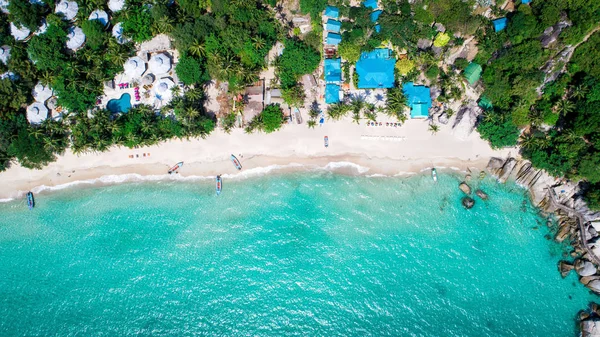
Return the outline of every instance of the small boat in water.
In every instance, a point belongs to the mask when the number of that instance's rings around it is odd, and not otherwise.
[[[432,178],[434,182],[437,182],[437,173],[435,168],[432,168],[431,172]]]
[[[179,162],[168,170],[168,174],[171,174],[176,171],[183,166],[183,162]]]
[[[235,166],[237,170],[241,170],[242,168],[240,161],[232,154],[231,156],[231,160],[234,165]]]
[[[220,175],[219,174],[216,178],[216,194],[219,195],[220,195],[222,188],[222,179]]]
[[[327,148],[329,145],[329,141],[328,136],[324,136],[324,146]]]
[[[28,192],[26,196],[27,202],[27,203],[29,210],[32,210],[35,206],[35,202],[34,197],[32,192]]]

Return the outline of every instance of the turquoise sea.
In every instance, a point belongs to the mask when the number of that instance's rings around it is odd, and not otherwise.
[[[566,248],[545,238],[550,234],[544,218],[532,207],[524,190],[513,184],[500,185],[487,177],[479,184],[491,197],[486,203],[477,198],[475,208],[466,211],[460,204],[459,177],[442,172],[436,185],[427,174],[410,177],[355,177],[322,172],[303,172],[235,180],[225,179],[221,196],[215,196],[213,181],[132,183],[100,187],[72,188],[38,195],[36,208],[30,212],[22,201],[0,204],[0,336],[473,336],[576,336],[576,313],[597,298],[579,284],[574,273],[562,280],[556,265]]]

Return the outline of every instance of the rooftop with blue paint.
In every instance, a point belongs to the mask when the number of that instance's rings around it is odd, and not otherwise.
[[[332,104],[340,102],[339,94],[340,88],[340,86],[336,84],[326,84],[325,93],[325,103],[330,104]]]
[[[341,29],[342,24],[339,21],[331,19],[328,19],[327,23],[326,24],[326,30],[331,31],[337,33],[339,33]]]
[[[340,43],[342,39],[341,35],[336,33],[329,32],[327,36],[326,43],[332,45],[336,45]]]
[[[339,9],[336,7],[331,6],[327,6],[326,10],[325,11],[325,16],[327,16],[333,18],[338,18],[339,16]]]
[[[507,24],[507,18],[502,18],[494,20],[492,22],[494,26],[495,31],[497,32],[502,30],[506,28]]]
[[[429,109],[432,104],[430,93],[430,88],[420,85],[416,85],[412,82],[407,82],[409,83],[404,84],[402,89],[407,99],[407,103],[411,109],[411,118],[428,118],[429,114]]]
[[[381,31],[381,27],[378,23],[374,28],[377,33],[379,33]]]
[[[384,11],[380,10],[375,10],[377,11],[373,11],[370,15],[370,18],[372,22],[377,22],[377,21],[379,17],[382,13]]]
[[[336,59],[325,59],[324,64],[324,69],[325,81],[329,83],[332,82],[341,82],[342,78],[341,77],[342,72],[341,71],[341,57]]]
[[[528,4],[532,1],[530,0],[522,0],[521,3],[524,4]]]
[[[376,49],[370,52],[363,52],[356,64],[356,71],[358,75],[358,89],[383,88],[390,88],[394,87],[395,78],[394,77],[394,68],[396,60],[391,57],[391,51],[388,49]]]
[[[364,6],[368,8],[375,9],[379,8],[378,7],[378,3],[377,0],[365,0],[363,3]]]

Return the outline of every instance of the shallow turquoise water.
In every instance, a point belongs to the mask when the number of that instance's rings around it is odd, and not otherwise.
[[[131,95],[127,93],[125,93],[118,99],[112,99],[107,102],[107,108],[110,112],[115,113],[124,113],[128,112],[131,108]]]
[[[544,221],[529,204],[525,191],[512,184],[500,185],[486,179],[481,186],[491,196],[488,202],[479,201],[471,211],[462,209],[457,178],[443,173],[435,185],[427,175],[409,178],[374,178],[341,176],[328,173],[302,173],[224,182],[222,195],[215,197],[213,182],[130,183],[116,186],[66,190],[37,196],[35,211],[28,211],[22,201],[0,205],[0,336],[114,336],[137,335],[172,336],[212,335],[223,336],[371,336],[575,336],[575,314],[596,298],[578,283],[574,274],[563,280],[555,267],[564,249],[543,237],[548,233]]]

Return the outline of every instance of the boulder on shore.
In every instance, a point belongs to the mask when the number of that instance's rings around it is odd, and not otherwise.
[[[487,200],[489,198],[487,194],[480,189],[477,189],[475,193],[476,193],[476,195],[480,197],[483,200]]]
[[[471,194],[471,190],[470,186],[463,181],[459,185],[459,189],[464,192],[464,193],[468,195]]]
[[[466,209],[470,209],[474,206],[475,200],[467,196],[462,199],[462,204]]]
[[[584,285],[596,293],[600,294],[600,280],[595,280],[591,281],[588,284]]]
[[[575,267],[571,264],[565,261],[560,261],[559,264],[559,270],[561,274],[561,275],[564,279],[574,268]]]
[[[581,329],[582,333],[581,336],[584,337],[596,337],[600,336],[600,320],[596,319],[591,319],[585,320],[581,322]]]
[[[597,271],[596,267],[590,262],[582,259],[580,259],[576,262],[575,267],[575,269],[577,273],[581,276],[589,276],[594,275]]]

